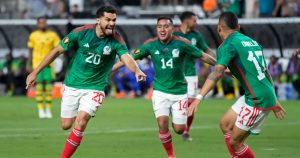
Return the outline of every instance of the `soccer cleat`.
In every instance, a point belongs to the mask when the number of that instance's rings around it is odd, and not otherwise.
[[[45,116],[45,118],[52,118],[52,114],[50,109],[46,109]]]
[[[190,133],[186,133],[182,134],[182,137],[184,141],[192,141],[192,137],[188,134]]]
[[[41,119],[46,118],[46,115],[43,109],[39,109],[38,112],[39,118]]]

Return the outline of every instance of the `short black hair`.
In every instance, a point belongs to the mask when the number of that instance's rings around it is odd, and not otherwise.
[[[192,12],[188,11],[186,11],[182,13],[179,17],[181,21],[182,22],[187,19],[191,18],[192,16],[196,16],[196,14]]]
[[[237,15],[231,12],[224,12],[220,15],[219,19],[219,23],[224,23],[227,27],[231,29],[234,29],[238,28],[238,17],[236,16]]]
[[[102,6],[97,10],[96,15],[97,18],[100,17],[104,16],[104,12],[111,13],[115,13],[118,11],[112,6]]]
[[[47,19],[45,16],[41,16],[37,18],[37,22],[42,19],[48,20]]]
[[[171,17],[166,16],[162,16],[157,18],[157,23],[161,20],[168,20],[172,23],[170,24],[173,24],[173,21]]]

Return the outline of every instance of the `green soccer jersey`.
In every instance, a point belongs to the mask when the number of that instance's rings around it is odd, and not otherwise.
[[[257,107],[264,110],[268,110],[274,108],[276,101],[276,97],[274,89],[271,82],[268,78],[266,72],[266,64],[262,48],[257,42],[246,36],[238,32],[235,32],[226,39],[218,49],[217,54],[217,65],[223,65],[229,68],[231,72],[240,82],[245,92],[246,103],[250,106]]]
[[[191,42],[191,44],[195,46],[199,49],[203,51],[206,51],[208,48],[208,46],[200,32],[196,31],[191,31],[185,34],[182,32],[181,31],[179,27],[175,29],[173,34],[180,37],[185,38]],[[190,55],[186,55],[185,62],[184,72],[185,76],[197,76],[197,74],[195,64],[195,59],[194,57]]]
[[[184,61],[185,55],[189,54],[194,56],[194,58],[202,56],[202,52],[191,44],[188,40],[175,36],[173,38],[168,44],[161,43],[157,37],[147,40],[140,48],[136,49],[133,55],[133,59],[141,59],[145,57],[150,56],[154,66],[155,75],[154,82],[154,89],[165,93],[174,94],[187,94],[187,84],[184,77]]]
[[[68,72],[67,73],[64,83],[67,86],[80,89],[84,89],[97,90],[104,91],[104,90],[108,83],[108,76],[114,63],[116,57],[116,53],[120,58],[124,54],[128,52],[128,50],[121,36],[116,32],[112,35],[101,38],[97,37],[96,34],[95,25],[91,24],[92,25],[86,25],[75,29],[64,38],[60,43],[60,44],[66,52],[72,48],[76,48],[76,52],[73,58]]]

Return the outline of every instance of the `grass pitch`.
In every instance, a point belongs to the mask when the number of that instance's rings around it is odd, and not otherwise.
[[[81,145],[73,157],[76,158],[92,158],[96,157],[111,158],[165,158],[166,156],[158,137],[157,126],[152,109],[151,102],[143,99],[124,99],[120,100],[107,98],[95,117],[89,123],[85,136]],[[60,100],[55,100],[53,109],[54,119],[38,119],[37,110],[34,100],[23,97],[0,97],[0,158],[59,158],[65,142],[70,131],[63,131],[60,127]],[[205,100],[201,105],[194,121],[191,131],[193,138],[193,142],[184,142],[180,136],[176,135],[172,131],[174,149],[178,158],[219,158],[230,157],[224,144],[223,137],[218,127],[219,120],[223,114],[234,102],[234,100]],[[250,136],[247,142],[251,147],[258,158],[298,158],[300,153],[300,119],[299,115],[300,107],[300,101],[286,101],[282,103],[287,111],[287,117],[282,121],[276,120],[272,112],[260,136]]]

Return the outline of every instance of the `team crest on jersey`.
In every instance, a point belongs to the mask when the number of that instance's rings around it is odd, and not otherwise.
[[[109,46],[105,46],[103,49],[103,54],[106,55],[110,55],[111,49],[111,47]]]
[[[197,41],[195,38],[192,38],[191,40],[191,44],[194,45],[196,45]]]
[[[65,44],[68,44],[69,42],[69,38],[67,37],[66,36],[63,40],[64,45]]]
[[[134,54],[139,54],[140,53],[140,49],[138,47],[136,50],[135,48]]]
[[[174,57],[179,57],[179,50],[177,49],[173,49],[172,52],[173,57],[176,58]]]

